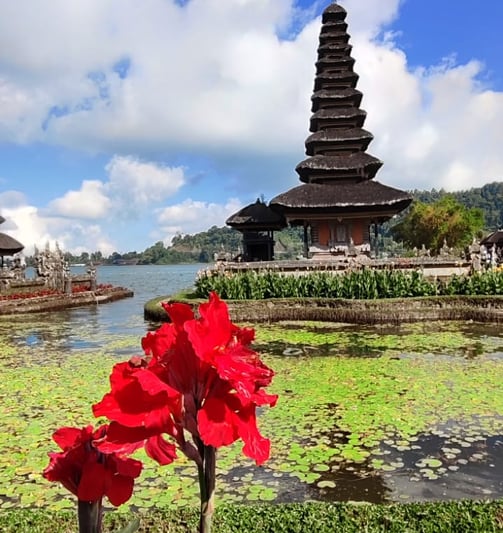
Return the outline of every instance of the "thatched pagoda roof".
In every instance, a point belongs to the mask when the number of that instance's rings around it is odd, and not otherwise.
[[[306,159],[297,165],[296,170],[300,177],[301,181],[307,182],[311,176],[315,175],[318,177],[323,174],[330,176],[330,173],[343,172],[345,178],[350,171],[356,176],[367,179],[373,178],[383,163],[375,157],[363,152],[357,152],[350,154],[337,156],[333,155],[329,156],[318,155],[310,157]]]
[[[323,146],[323,149],[334,149],[336,145],[341,148],[349,144],[358,144],[361,150],[364,151],[372,140],[374,136],[369,132],[361,128],[344,129],[340,128],[326,128],[328,129],[318,131],[309,136],[305,141],[307,155],[314,155],[314,150],[315,146]]]
[[[312,103],[311,111],[315,112],[322,108],[322,104],[330,105],[331,103],[339,105],[349,105],[353,104],[356,108],[360,106],[363,94],[355,88],[348,88],[335,91],[326,89],[316,90],[311,97]]]
[[[282,214],[293,224],[301,224],[306,220],[322,217],[333,218],[343,214],[349,218],[356,216],[378,223],[405,209],[412,202],[412,197],[406,192],[372,181],[383,162],[365,152],[374,135],[362,128],[367,113],[359,108],[363,95],[356,87],[359,77],[353,69],[355,62],[351,55],[352,47],[348,44],[350,36],[347,32],[346,9],[333,2],[323,12],[319,42],[311,110],[310,129],[312,133],[306,140],[306,153],[309,157],[297,165],[296,170],[303,184],[277,196],[270,202],[269,208]],[[248,217],[247,209],[253,212],[255,203],[229,218],[227,224],[239,227],[256,222],[254,217]],[[266,209],[264,203],[260,209]],[[262,220],[266,217],[258,216]]]
[[[346,32],[348,28],[348,24],[343,20],[338,20],[336,21],[328,21],[322,25],[320,32],[321,34],[325,33],[334,32]]]
[[[331,3],[324,11],[322,17],[322,24],[334,21],[343,21],[347,14],[346,10],[341,6],[335,3]]]
[[[398,212],[406,208],[411,203],[412,198],[408,193],[382,184],[374,180],[357,183],[348,183],[320,184],[312,183],[301,185],[277,196],[271,200],[270,206],[288,213],[294,211],[314,211],[339,213],[369,210],[392,209]]]
[[[239,230],[281,229],[287,225],[283,216],[270,208],[258,198],[256,202],[248,205],[229,217],[226,221],[227,225]]]
[[[503,230],[500,229],[492,233],[481,240],[479,243],[488,246],[495,245],[499,247],[503,246]]]
[[[310,132],[317,132],[321,123],[329,121],[350,120],[357,127],[363,126],[366,116],[366,111],[353,107],[338,107],[336,108],[324,108],[317,111],[311,116],[310,123]]]
[[[0,232],[0,256],[8,256],[13,255],[23,250],[24,246],[20,242],[6,234]]]
[[[349,56],[352,50],[352,45],[346,43],[332,42],[328,42],[319,45],[318,50],[318,55],[333,54],[333,53],[347,55]]]
[[[330,57],[324,54],[315,64],[318,73],[320,76],[324,69],[331,67],[338,67],[342,68],[351,69],[355,63],[355,59],[349,56],[335,57]]]
[[[345,72],[324,73],[320,74],[315,77],[314,88],[315,91],[321,90],[325,84],[334,82],[346,84],[348,88],[355,88],[359,78],[358,74],[352,71],[343,71]]]

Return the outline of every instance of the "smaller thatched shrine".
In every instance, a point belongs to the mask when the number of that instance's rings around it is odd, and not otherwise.
[[[24,249],[24,245],[12,237],[4,233],[0,232],[0,247],[1,265],[2,269],[4,265],[4,256],[13,256],[20,252]],[[0,215],[0,224],[5,223],[5,218]]]
[[[270,261],[274,259],[274,238],[273,234],[275,230],[280,230],[287,226],[283,216],[274,211],[259,199],[254,203],[250,204],[238,211],[226,220],[227,225],[239,231],[243,234],[243,250],[242,255],[238,259],[244,261]]]

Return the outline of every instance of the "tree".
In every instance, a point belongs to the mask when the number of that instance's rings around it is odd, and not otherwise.
[[[461,248],[470,243],[475,235],[480,233],[484,226],[484,218],[483,211],[478,208],[467,208],[461,204],[451,195],[445,195],[435,202],[428,204],[416,200],[403,220],[390,229],[394,239],[403,241],[407,246],[420,248],[423,244],[428,248],[438,253],[445,241],[449,247]]]

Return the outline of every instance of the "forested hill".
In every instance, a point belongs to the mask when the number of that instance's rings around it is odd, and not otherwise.
[[[447,194],[451,195],[460,203],[468,208],[481,208],[484,213],[486,230],[492,231],[503,228],[503,182],[493,182],[478,188],[473,188],[466,190],[448,193],[444,189],[427,191],[416,190],[410,191],[414,198],[425,203],[432,203],[438,200]]]

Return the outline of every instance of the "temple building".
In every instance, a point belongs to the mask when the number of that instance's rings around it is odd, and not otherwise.
[[[258,198],[257,201],[241,209],[226,220],[227,225],[239,231],[243,234],[243,250],[241,255],[238,259],[244,261],[270,261],[274,259],[274,240],[273,231],[283,229],[287,225],[283,216],[274,211]]]
[[[358,75],[353,71],[354,61],[351,55],[345,9],[334,2],[323,12],[312,101],[311,132],[305,143],[307,158],[298,164],[296,169],[302,184],[278,195],[270,201],[269,207],[283,216],[288,225],[304,227],[304,256],[314,258],[371,254],[371,233],[377,237],[378,226],[403,210],[411,203],[412,199],[408,193],[379,183],[373,179],[382,165],[380,160],[366,152],[374,135],[362,128],[367,114],[360,108],[362,93],[356,89]]]

